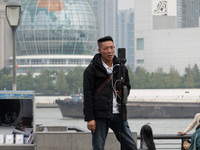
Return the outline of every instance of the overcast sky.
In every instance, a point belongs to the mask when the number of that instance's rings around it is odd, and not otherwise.
[[[120,9],[127,9],[135,7],[134,6],[134,0],[118,0],[118,6],[119,4],[118,9],[122,10]]]

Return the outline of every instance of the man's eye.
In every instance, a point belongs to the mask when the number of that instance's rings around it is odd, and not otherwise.
[[[110,49],[114,49],[115,47],[116,46],[111,46],[109,47],[104,47],[103,50],[108,50],[110,47]]]

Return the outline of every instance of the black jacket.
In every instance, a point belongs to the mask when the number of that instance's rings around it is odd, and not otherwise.
[[[101,54],[97,53],[94,57],[89,66],[85,69],[84,74],[83,89],[84,87],[84,111],[85,121],[95,120],[95,118],[107,118],[112,117],[113,97],[113,95],[112,80],[102,88],[99,92],[95,94],[96,89],[108,78],[109,78],[109,75],[106,70],[104,66],[102,65]],[[120,90],[121,89],[120,82],[116,82],[119,78],[119,65],[115,64],[119,64],[116,56],[114,56],[113,61],[113,84],[117,83],[116,84],[116,90]],[[128,89],[129,92],[130,90],[130,86],[128,72],[127,68],[125,68],[125,72],[124,85],[127,85]],[[126,120],[127,118],[127,110],[125,105],[124,104],[123,119]],[[120,100],[118,97],[117,100],[118,104],[120,104]],[[120,105],[118,105],[119,107],[119,112],[120,110]]]

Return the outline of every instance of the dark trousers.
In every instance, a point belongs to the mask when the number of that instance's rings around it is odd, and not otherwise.
[[[113,131],[118,141],[120,142],[120,134],[121,130],[120,125],[120,114],[116,114],[115,116],[114,114],[112,118],[100,119],[98,118],[94,121],[96,121],[96,129],[94,133],[92,133],[92,140],[93,150],[104,150],[105,141],[106,139],[109,128],[111,128]],[[137,150],[136,144],[133,138],[133,136],[129,128],[128,123],[127,121],[123,121],[124,130],[123,143],[123,150]]]

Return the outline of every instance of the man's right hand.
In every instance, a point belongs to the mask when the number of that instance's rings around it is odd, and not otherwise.
[[[90,120],[92,121],[88,121],[87,124],[87,128],[94,133],[96,128],[96,124],[95,120]]]

